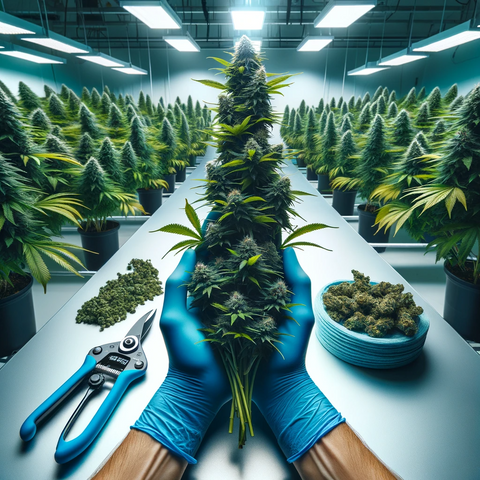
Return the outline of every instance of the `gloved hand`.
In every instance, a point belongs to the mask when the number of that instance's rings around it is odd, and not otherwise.
[[[208,342],[197,343],[205,338],[202,332],[197,330],[202,327],[201,321],[193,310],[189,310],[186,304],[187,289],[183,285],[188,281],[195,266],[196,256],[194,250],[187,250],[176,269],[168,279],[166,283],[164,304],[160,322],[169,357],[169,370],[164,381],[132,428],[145,432],[173,452],[193,464],[197,463],[194,456],[208,427],[222,405],[231,398],[228,380],[223,367],[219,362]]]
[[[287,248],[283,254],[286,283],[294,294],[292,302],[305,305],[293,307],[291,316],[299,323],[287,319],[279,328],[280,331],[294,336],[281,336],[282,345],[278,345],[285,358],[274,352],[269,359],[262,361],[257,372],[253,394],[253,399],[274,433],[281,448],[290,463],[295,461],[305,453],[322,437],[339,424],[345,421],[312,380],[306,370],[305,363],[305,356],[314,320],[312,308],[310,279],[301,268],[293,248]]]

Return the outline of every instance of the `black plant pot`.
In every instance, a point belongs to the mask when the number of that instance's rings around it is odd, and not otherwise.
[[[195,167],[196,165],[196,156],[194,155],[190,155],[189,158],[189,166],[191,167]]]
[[[119,237],[118,233],[120,226],[119,222],[111,221],[107,221],[107,230],[101,232],[91,231],[85,231],[79,228],[78,231],[81,237],[82,247],[95,253],[84,252],[85,258],[85,263],[88,270],[93,271],[97,271],[119,250]]]
[[[340,215],[345,216],[349,216],[353,215],[355,201],[357,192],[355,191],[346,191],[334,189],[333,192],[333,199],[332,206]]]
[[[318,176],[315,171],[309,168],[307,168],[307,180],[317,180],[318,178]]]
[[[359,235],[363,238],[369,243],[388,243],[389,239],[389,235],[390,231],[385,232],[383,229],[377,233],[378,226],[374,226],[375,221],[376,217],[376,213],[372,213],[365,210],[366,204],[362,204],[358,206],[359,216],[359,224],[358,231]],[[386,249],[386,247],[373,247],[379,253],[383,253]]]
[[[176,176],[175,182],[184,182],[186,178],[186,168],[182,168],[184,169],[177,171]]]
[[[444,305],[444,312],[443,317],[463,338],[480,343],[480,285],[475,285],[459,278],[450,272],[445,261],[444,270],[446,274],[446,287]]]
[[[174,174],[169,174],[164,176],[164,180],[168,183],[168,188],[166,189],[166,193],[174,193],[175,189],[175,181],[176,175]]]
[[[306,165],[303,158],[301,156],[297,156],[296,159],[297,163],[297,167],[305,167]]]
[[[36,334],[36,326],[32,292],[33,279],[30,275],[30,281],[28,285],[18,292],[0,300],[0,357],[4,357],[10,355],[28,342]]]
[[[162,204],[163,188],[158,189],[138,189],[137,191],[139,198],[140,203],[143,207],[147,214],[153,214]]]
[[[324,192],[323,193],[331,190],[330,184],[329,175],[325,174],[319,174],[318,177],[317,189],[320,193]]]

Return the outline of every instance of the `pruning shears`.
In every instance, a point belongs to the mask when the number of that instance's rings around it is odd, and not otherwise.
[[[121,341],[94,347],[88,353],[82,366],[26,419],[20,430],[20,437],[25,441],[30,441],[36,434],[37,426],[79,386],[86,383],[87,388],[83,397],[67,423],[60,436],[55,453],[56,463],[63,464],[75,458],[88,448],[100,432],[131,382],[146,374],[147,360],[142,348],[142,342],[148,333],[150,329],[157,310],[152,310],[140,318]],[[113,386],[89,423],[77,437],[67,441],[66,437],[90,398],[99,392],[107,384]]]

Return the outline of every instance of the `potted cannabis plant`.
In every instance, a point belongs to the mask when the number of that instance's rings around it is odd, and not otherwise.
[[[436,251],[437,261],[443,259],[447,279],[444,309],[444,318],[466,339],[480,341],[480,324],[478,314],[480,310],[480,254],[478,250],[480,241],[480,85],[476,85],[456,111],[456,117],[451,129],[457,133],[445,142],[433,158],[437,160],[434,178],[428,183],[411,189],[408,195],[413,197],[413,206],[388,212],[380,218],[379,227],[396,222],[401,226],[414,215],[422,216],[426,214],[431,221],[431,233],[434,238],[428,245],[428,249]]]
[[[387,143],[385,123],[381,115],[377,114],[374,119],[368,133],[366,143],[361,154],[360,159],[351,177],[337,177],[332,183],[333,188],[342,189],[358,189],[360,194],[367,202],[364,204],[359,205],[359,233],[368,243],[384,243],[388,242],[389,231],[385,232],[378,231],[377,227],[374,226],[376,215],[381,205],[378,199],[372,197],[373,192],[382,182],[385,176],[389,173],[389,169],[392,159],[392,153]],[[385,251],[385,247],[374,247],[379,253]]]
[[[251,416],[251,400],[257,368],[262,359],[270,355],[282,355],[281,324],[285,321],[294,321],[288,316],[292,305],[292,296],[283,274],[282,250],[289,246],[312,245],[308,242],[297,241],[301,234],[327,227],[321,223],[293,229],[290,219],[296,215],[293,206],[299,192],[291,191],[289,178],[281,176],[278,168],[282,163],[282,145],[270,146],[268,141],[274,116],[269,97],[285,86],[289,75],[267,76],[260,57],[247,37],[242,37],[230,62],[219,58],[226,80],[225,84],[207,79],[199,82],[221,90],[214,127],[211,134],[217,147],[218,158],[207,164],[207,183],[203,200],[212,210],[203,229],[195,210],[186,202],[185,211],[193,229],[177,224],[163,226],[160,231],[187,235],[188,239],[177,244],[171,250],[181,251],[188,248],[196,248],[197,263],[188,285],[193,307],[197,307],[204,325],[205,341],[210,342],[221,358],[230,380],[233,398],[228,431],[233,432],[235,414],[240,419],[239,432],[239,447],[245,444],[247,433],[254,434]],[[281,243],[281,230],[292,233]]]
[[[82,240],[82,246],[86,249],[85,256],[86,265],[89,270],[98,271],[115,253],[119,247],[118,231],[120,227],[119,223],[107,218],[118,211],[126,215],[130,213],[135,214],[136,210],[144,211],[134,195],[126,192],[121,184],[116,183],[113,179],[100,164],[96,158],[91,157],[86,164],[78,169],[74,185],[76,194],[85,207],[81,210],[84,220],[78,230]],[[119,169],[116,157],[109,168],[114,169]]]
[[[331,181],[337,177],[345,177],[349,178],[353,175],[358,162],[357,147],[351,130],[347,130],[342,136],[339,144],[336,150],[335,163],[335,167],[329,172]],[[332,206],[341,215],[353,215],[354,206],[357,193],[357,189],[351,189],[346,186],[343,188],[334,188]]]

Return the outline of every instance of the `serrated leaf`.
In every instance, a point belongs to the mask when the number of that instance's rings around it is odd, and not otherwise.
[[[195,232],[191,229],[183,225],[179,224],[170,224],[150,232],[151,233],[157,232],[159,231],[167,233],[171,233],[191,237],[197,240],[202,240],[202,238]]]
[[[223,84],[219,82],[207,79],[203,80],[191,79],[197,82],[210,87],[215,88],[222,90],[226,90],[227,87]]]
[[[187,199],[185,199],[186,204],[185,205],[185,211],[188,218],[190,222],[200,236],[202,235],[201,228],[201,224],[198,216],[194,208],[189,204]]]
[[[298,237],[311,232],[327,228],[338,228],[336,227],[332,227],[325,224],[316,223],[312,223],[296,229],[286,238],[282,244],[281,248],[284,248],[284,244],[285,245],[293,240]]]

